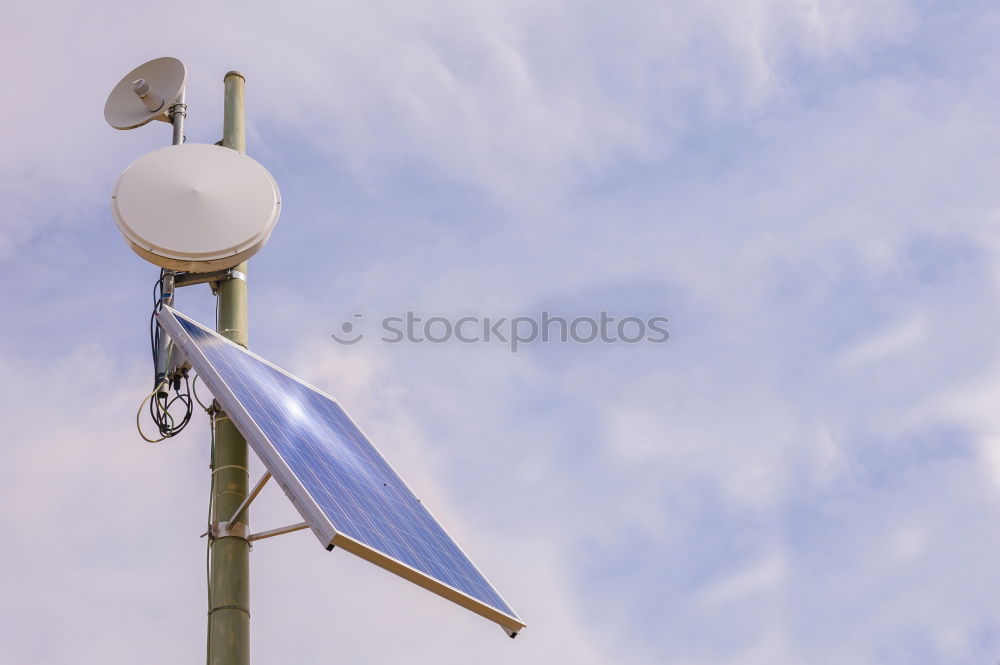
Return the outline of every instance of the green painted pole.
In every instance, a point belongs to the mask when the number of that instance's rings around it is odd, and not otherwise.
[[[250,648],[249,629],[249,542],[247,538],[249,517],[247,510],[230,533],[220,533],[212,542],[210,560],[208,642],[208,665],[248,665]],[[232,516],[249,492],[247,443],[225,414],[217,414],[215,421],[212,494],[213,502],[213,524],[222,527]],[[247,290],[247,262],[233,268],[232,277],[221,281],[218,288],[218,333],[245,347],[248,343]],[[223,146],[242,152],[246,152],[245,131],[244,76],[238,72],[232,71],[225,75]]]

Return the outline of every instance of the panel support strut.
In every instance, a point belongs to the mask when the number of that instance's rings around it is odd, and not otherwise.
[[[252,490],[236,510],[231,518],[225,525],[226,530],[231,531],[253,501],[257,497],[271,477],[270,472],[265,472]]]

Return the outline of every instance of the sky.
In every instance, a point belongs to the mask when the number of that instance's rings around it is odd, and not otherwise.
[[[268,244],[249,264],[251,350],[335,396],[528,624],[515,641],[495,625],[342,551],[326,552],[307,531],[258,542],[251,553],[252,655],[255,663],[609,663],[690,665],[991,664],[1000,660],[1000,534],[1000,310],[1000,199],[992,182],[1000,171],[1000,9],[988,2],[785,0],[623,2],[193,3],[8,3],[0,12],[5,99],[0,135],[0,341],[2,464],[0,651],[17,664],[199,662],[205,650],[205,520],[209,486],[207,417],[199,412],[182,436],[151,446],[135,432],[135,411],[151,386],[147,324],[157,270],[127,248],[110,215],[110,192],[125,166],[171,140],[165,123],[117,132],[102,120],[105,96],[127,71],[152,58],[171,55],[187,64],[188,142],[213,143],[221,137],[223,75],[235,69],[246,74],[247,152],[271,171],[282,191],[282,215]],[[425,317],[668,317],[666,343],[497,343],[383,343],[377,322],[410,311]],[[268,486],[251,511],[255,530],[300,521],[279,490]],[[186,287],[176,297],[179,310],[211,324],[214,302],[207,287]],[[360,322],[366,337],[352,346],[333,341],[344,322]]]

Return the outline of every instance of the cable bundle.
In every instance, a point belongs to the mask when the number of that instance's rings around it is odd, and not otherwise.
[[[171,376],[157,375],[155,379],[156,384],[153,390],[141,403],[136,417],[137,427],[142,438],[148,442],[155,443],[177,435],[183,430],[190,421],[193,411],[192,387],[189,383],[187,369],[181,369]],[[150,320],[150,337],[152,358],[155,372],[161,366],[159,362],[160,342],[162,332],[156,318],[156,314],[164,305],[162,278],[157,280],[154,289],[154,305]],[[143,433],[139,421],[144,405],[149,402],[148,413],[158,428],[159,438],[151,439]],[[183,412],[177,416],[171,413],[172,409],[176,410],[179,405]]]

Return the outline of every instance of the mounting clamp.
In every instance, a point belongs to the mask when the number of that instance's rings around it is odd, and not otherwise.
[[[211,538],[215,539],[227,537],[235,537],[248,540],[248,526],[242,522],[238,522],[234,524],[227,522],[216,522],[211,524]]]

